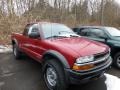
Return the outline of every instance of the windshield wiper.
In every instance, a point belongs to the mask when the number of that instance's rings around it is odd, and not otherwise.
[[[81,37],[78,35],[70,35],[70,37]]]
[[[67,31],[60,31],[59,34],[64,33],[72,33],[73,35],[73,32]]]
[[[60,31],[59,34],[63,35],[60,33],[65,33],[69,35],[69,37],[78,37],[80,36],[73,32],[64,31]]]
[[[54,38],[66,38],[66,36],[59,36],[55,35],[53,36],[48,37],[45,39]]]

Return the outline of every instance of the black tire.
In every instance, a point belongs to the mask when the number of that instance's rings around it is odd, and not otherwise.
[[[17,44],[13,44],[13,52],[15,59],[20,59],[22,53],[19,51],[19,48]]]
[[[66,89],[68,85],[66,84],[64,70],[63,70],[61,65],[57,62],[54,60],[48,60],[50,61],[46,61],[43,66],[43,75],[45,83],[49,90],[66,90]],[[54,85],[50,85],[50,84],[47,78],[48,75],[47,74],[48,71],[46,71],[50,68],[54,69],[52,70],[55,71],[57,77],[56,80],[56,84]]]
[[[114,65],[115,66],[120,69],[120,52],[118,52],[114,57],[113,63]]]

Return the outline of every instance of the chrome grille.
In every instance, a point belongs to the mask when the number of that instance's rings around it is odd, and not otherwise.
[[[86,63],[80,64],[76,64],[82,66],[84,65],[95,64],[100,65],[105,62],[110,58],[110,52],[109,51],[107,52],[95,55],[94,56],[94,61]]]
[[[105,59],[109,58],[110,54],[110,52],[106,52],[104,53],[103,53],[95,55],[95,61],[101,60],[102,61],[107,60]]]

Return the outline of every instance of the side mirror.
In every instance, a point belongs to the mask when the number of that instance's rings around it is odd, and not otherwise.
[[[108,39],[107,37],[104,38],[106,42]]]
[[[99,37],[105,40],[106,42],[108,38],[106,37]]]
[[[36,32],[29,34],[30,39],[31,38],[35,38],[34,39],[40,38],[40,34],[38,33],[34,33]]]

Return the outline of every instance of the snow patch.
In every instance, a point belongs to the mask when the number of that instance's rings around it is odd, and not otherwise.
[[[11,46],[7,45],[0,45],[0,53],[3,53],[12,52],[12,50]]]
[[[120,78],[117,77],[109,74],[105,74],[106,78],[105,85],[106,83],[107,89],[108,90],[120,90]]]

